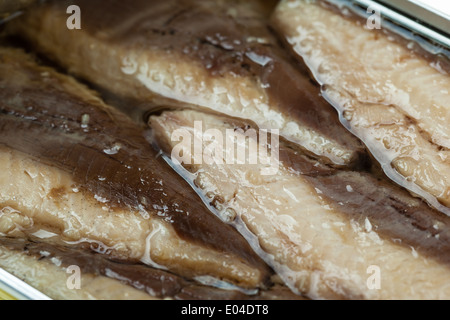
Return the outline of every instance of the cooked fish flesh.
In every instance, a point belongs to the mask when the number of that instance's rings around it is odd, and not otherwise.
[[[411,196],[403,189],[365,173],[334,169],[317,163],[306,156],[285,147],[281,144],[279,148],[279,171],[273,175],[261,175],[262,170],[267,167],[269,153],[259,152],[259,164],[251,164],[248,158],[244,164],[225,164],[230,151],[228,147],[214,154],[215,159],[222,157],[222,161],[205,161],[201,164],[195,164],[194,160],[185,162],[184,169],[190,173],[185,175],[204,195],[207,200],[215,205],[219,217],[233,225],[246,237],[253,247],[282,278],[294,292],[316,299],[330,298],[373,299],[450,299],[450,218],[432,209],[422,201]],[[181,131],[192,135],[191,141],[203,141],[203,152],[207,155],[212,143],[220,140],[218,132],[212,138],[208,130],[220,130],[223,138],[227,136],[227,130],[247,137],[247,158],[250,157],[252,136],[245,132],[251,127],[233,120],[193,111],[172,111],[150,119],[158,143],[169,156],[179,145],[178,137]],[[183,153],[194,158],[194,146],[184,146]],[[202,130],[195,130],[195,122],[202,123]],[[184,135],[182,141],[190,141]]]
[[[0,243],[0,266],[54,299],[97,300],[101,299],[112,300],[122,299],[137,300],[165,299],[169,298],[179,300],[207,300],[282,299],[301,299],[284,287],[275,286],[269,290],[264,290],[253,296],[250,296],[235,290],[225,290],[208,287],[162,270],[158,270],[144,265],[135,264],[124,261],[111,261],[103,255],[87,251],[81,246],[60,246],[53,244],[31,242],[21,239],[11,239],[1,238]],[[75,270],[79,271],[80,283],[75,281]],[[73,289],[77,284],[78,288]]]
[[[81,284],[80,289],[71,289],[68,285],[69,278],[71,274],[67,273],[67,267],[63,268],[59,259],[54,256],[50,257],[50,252],[42,250],[40,254],[35,255],[31,255],[24,251],[18,252],[9,246],[3,246],[3,242],[0,246],[0,267],[17,277],[24,280],[38,290],[46,293],[46,295],[55,300],[62,300],[66,299],[77,300],[151,300],[155,299],[153,296],[122,283],[118,280],[102,276],[97,276],[93,274],[81,273]]]
[[[368,30],[359,19],[346,17],[314,1],[283,0],[278,7],[273,18],[273,25],[290,44],[299,57],[307,63],[315,77],[323,86],[324,93],[337,108],[353,132],[363,140],[374,155],[382,164],[387,174],[397,182],[425,198],[438,208],[440,204],[450,206],[450,98],[450,78],[447,72],[449,62],[435,57],[426,57],[409,48],[415,47],[413,43],[406,44],[384,30]]]
[[[291,57],[284,52],[268,28],[268,16],[276,1],[173,0],[157,1],[134,0],[125,2],[114,0],[77,0],[73,1],[48,1],[11,25],[12,32],[20,34],[71,72],[117,95],[139,101],[128,108],[133,110],[141,106],[146,111],[149,104],[190,107],[208,109],[235,117],[249,119],[264,129],[279,129],[282,135],[324,161],[342,166],[361,164],[359,160],[365,153],[359,141],[340,125],[336,112],[320,95],[320,90],[291,61]],[[67,17],[64,9],[70,4],[78,5],[82,11],[82,30],[69,30],[64,27]]]
[[[114,0],[47,0],[8,25],[8,33],[26,38],[38,52],[106,94],[128,102],[114,108],[70,77],[41,66],[20,50],[0,48],[0,167],[0,252],[0,265],[55,298],[212,299],[285,299],[305,297],[316,299],[450,299],[450,216],[445,214],[449,202],[446,94],[447,68],[432,57],[426,57],[385,32],[363,30],[358,19],[329,10],[321,1],[281,1],[271,24],[294,51],[294,59],[272,32],[268,20],[278,1],[208,0],[133,0],[125,3]],[[385,178],[368,172],[365,148],[354,135],[362,139],[392,179],[428,200],[437,210]],[[83,289],[78,292],[68,291],[66,269],[72,265],[81,266]],[[81,31],[66,28],[68,5],[81,6]],[[279,129],[280,136],[273,132],[264,138],[265,129]],[[427,78],[428,93],[417,82]],[[54,273],[56,287],[46,289]],[[225,138],[225,149],[218,147],[219,138]],[[198,140],[202,154],[198,163]]]
[[[51,238],[59,244],[89,243],[91,249],[122,260],[140,262],[156,267],[163,268],[187,277],[212,277],[247,288],[262,287],[270,275],[268,268],[258,257],[243,238],[231,227],[225,225],[208,210],[188,184],[161,159],[146,138],[146,131],[114,109],[104,104],[98,97],[71,78],[58,74],[49,68],[39,66],[28,56],[20,50],[0,48],[0,195],[0,232],[5,236],[34,239],[44,242]],[[47,235],[55,234],[56,240]]]

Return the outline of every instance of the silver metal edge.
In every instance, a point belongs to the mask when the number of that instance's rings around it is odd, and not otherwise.
[[[400,25],[411,31],[416,33],[428,39],[444,46],[448,49],[450,49],[450,38],[445,35],[435,31],[403,15],[403,14],[389,8],[377,2],[370,0],[351,0],[355,3],[366,8],[371,8],[378,11],[382,13],[382,18],[391,20],[391,21]]]
[[[375,1],[383,3],[388,6],[392,7],[404,13],[414,17],[446,34],[450,33],[450,15],[446,13],[439,11],[423,2],[415,0],[377,0]]]
[[[19,300],[42,300],[40,301],[49,300],[53,300],[42,293],[21,280],[4,270],[0,268],[0,289]]]
[[[450,41],[449,37],[445,36],[426,27],[412,20],[393,10],[388,8],[381,4],[370,0],[323,0],[326,2],[340,9],[346,8],[362,18],[368,18],[373,15],[373,11],[369,11],[368,8],[379,11],[381,13],[382,23],[382,27],[408,40],[413,41],[420,45],[425,50],[433,54],[442,54],[450,59]]]

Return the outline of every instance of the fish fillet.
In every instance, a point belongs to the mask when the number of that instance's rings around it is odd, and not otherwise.
[[[399,188],[364,173],[330,169],[281,145],[279,149],[279,171],[273,175],[261,175],[262,170],[268,166],[267,152],[258,153],[262,160],[256,164],[251,164],[248,158],[245,164],[225,163],[231,149],[227,148],[214,154],[226,164],[216,161],[194,164],[194,147],[184,145],[183,153],[192,157],[191,161],[185,161],[186,176],[217,209],[217,215],[237,228],[266,262],[277,272],[293,291],[315,299],[331,298],[372,299],[450,299],[450,219]],[[192,111],[175,111],[152,117],[151,124],[160,145],[169,155],[181,144],[178,138],[181,132],[192,134],[192,141],[203,141],[203,152],[207,155],[213,142],[222,143],[217,132],[213,138],[208,130],[219,130],[225,138],[228,130],[238,135],[246,135],[242,129],[251,127],[234,124],[232,120]],[[247,140],[247,158],[251,152],[251,135]],[[202,130],[195,130],[195,123],[202,123]],[[183,135],[183,142],[189,140]]]
[[[425,58],[413,50],[399,41],[387,32],[367,29],[360,20],[346,17],[313,1],[285,0],[280,3],[273,17],[273,25],[290,44],[299,57],[307,63],[315,77],[323,86],[324,93],[340,112],[355,134],[360,137],[383,166],[386,172],[392,179],[425,198],[435,206],[440,207],[439,203],[450,207],[450,92],[450,78],[442,64],[447,62],[433,58]],[[448,208],[441,208],[448,212]]]
[[[87,251],[82,247],[32,242],[21,239],[1,238],[0,243],[0,267],[3,268],[54,299],[86,300],[91,299],[121,300],[125,299],[134,300],[166,299],[187,300],[236,300],[259,299],[301,299],[284,287],[274,286],[268,290],[264,290],[253,296],[250,296],[236,290],[212,288],[162,270],[158,270],[141,264],[135,264],[124,261],[112,261],[103,255]],[[80,282],[76,283],[74,270],[79,270]],[[79,288],[73,289],[76,284]]]
[[[146,138],[146,132],[122,114],[107,106],[96,96],[71,78],[56,73],[52,69],[40,66],[20,50],[0,48],[0,195],[0,232],[5,236],[49,241],[48,233],[55,234],[58,244],[89,243],[92,250],[124,260],[139,261],[152,266],[166,269],[187,277],[209,276],[248,288],[262,287],[270,275],[269,270],[233,228],[225,225],[211,213],[194,192],[158,155]]]
[[[268,29],[269,9],[273,7],[274,1],[221,1],[199,0],[178,1],[174,0],[154,1],[78,0],[74,1],[48,1],[12,24],[10,29],[28,39],[41,51],[53,58],[71,72],[115,94],[138,101],[127,108],[132,112],[138,107],[148,111],[148,105],[170,105],[209,109],[231,116],[249,119],[262,128],[280,130],[282,135],[323,160],[340,166],[360,164],[359,159],[364,156],[364,150],[358,140],[340,125],[336,112],[320,95],[320,91],[302,72],[301,68],[296,68]],[[82,30],[68,30],[65,26],[67,15],[64,9],[70,4],[77,4],[82,10]]]
[[[133,288],[117,280],[101,276],[81,273],[81,286],[79,290],[69,288],[68,284],[69,278],[72,274],[68,274],[66,269],[58,265],[60,260],[52,260],[48,259],[43,261],[38,257],[30,256],[24,252],[19,253],[7,247],[0,246],[0,267],[26,282],[38,290],[45,293],[49,297],[56,300],[119,300],[151,300],[155,299],[151,295]]]

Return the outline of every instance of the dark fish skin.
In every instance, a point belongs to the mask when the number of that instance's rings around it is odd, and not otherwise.
[[[256,250],[287,284],[292,289],[313,299],[447,299],[450,295],[449,287],[450,255],[450,218],[427,205],[387,179],[378,178],[368,173],[349,170],[341,170],[320,165],[280,144],[279,153],[280,163],[278,173],[268,176],[261,175],[262,164],[223,165],[219,163],[185,164],[184,168],[195,176],[195,183],[217,208],[220,216],[227,218],[252,244],[254,235],[258,238]],[[193,132],[195,122],[202,121],[204,130],[221,130],[224,137],[227,129],[243,134],[242,127],[236,120],[190,110],[178,111],[168,111],[149,119],[161,148],[169,153],[177,143],[170,139],[173,132],[181,129],[185,132]],[[366,282],[373,267],[381,271],[381,287],[375,291]],[[252,232],[249,236],[242,224]],[[204,142],[203,147],[208,148],[210,142]]]
[[[102,255],[90,252],[81,246],[63,246],[41,243],[19,239],[14,239],[0,238],[0,246],[14,251],[21,252],[37,259],[36,263],[43,261],[49,261],[56,259],[61,262],[61,267],[79,266],[82,273],[97,276],[103,276],[118,280],[134,288],[145,292],[153,297],[161,299],[168,298],[179,300],[229,300],[270,299],[296,300],[302,298],[293,294],[286,288],[280,286],[266,291],[262,291],[256,295],[247,295],[238,291],[228,290],[224,290],[203,286],[195,282],[187,280],[181,277],[162,270],[157,270],[150,267],[138,264],[133,264],[126,261],[112,261],[107,259]],[[45,256],[41,254],[45,252]]]
[[[116,110],[103,104],[99,98],[70,78],[56,73],[51,69],[38,66],[30,57],[19,50],[0,48],[0,144],[26,154],[42,163],[70,173],[81,190],[108,200],[110,207],[122,210],[144,210],[149,213],[152,219],[159,219],[170,224],[181,238],[187,241],[218,252],[229,253],[239,261],[254,267],[260,275],[257,281],[252,284],[258,286],[265,282],[270,273],[268,268],[252,250],[245,240],[231,227],[224,224],[210,212],[187,183],[170,168],[147,141],[147,132]],[[104,151],[115,146],[120,146],[120,151],[113,153]],[[155,209],[164,207],[163,213]]]
[[[269,28],[267,19],[276,2],[272,1],[173,0],[161,1],[130,0],[126,2],[115,0],[77,0],[73,1],[48,1],[12,24],[10,29],[12,33],[19,34],[30,41],[40,51],[51,57],[66,69],[100,87],[123,97],[138,100],[145,114],[149,105],[156,101],[169,106],[208,109],[224,114],[253,121],[260,127],[277,129],[298,148],[309,153],[321,161],[338,166],[360,166],[367,157],[364,146],[340,124],[337,112],[321,97],[320,88],[312,83],[302,68],[281,47]],[[68,30],[63,26],[67,17],[64,10],[69,4],[77,4],[82,10],[82,30]],[[129,114],[135,114],[136,104],[128,106]]]

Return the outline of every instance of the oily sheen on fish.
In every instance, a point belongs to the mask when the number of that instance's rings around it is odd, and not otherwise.
[[[252,126],[238,124],[233,120],[193,111],[175,111],[152,117],[151,125],[162,148],[169,154],[179,146],[180,132],[192,134],[192,141],[203,141],[203,152],[207,155],[210,150],[215,150],[214,157],[223,161],[205,161],[197,165],[193,159],[183,165],[191,175],[192,181],[217,208],[217,215],[232,225],[244,235],[252,246],[279,275],[293,291],[315,299],[334,298],[355,299],[450,299],[450,218],[432,209],[425,203],[411,196],[400,188],[365,173],[339,170],[320,165],[305,156],[281,145],[279,152],[279,171],[275,174],[263,176],[262,171],[267,168],[266,154],[259,152],[260,161],[256,164],[249,161],[252,150],[259,150],[251,147],[252,136],[244,132]],[[237,164],[237,153],[231,153],[235,156],[233,164],[226,162],[230,152],[228,146],[224,149],[210,147],[220,138],[227,136],[227,130],[237,135],[247,136],[246,148],[247,156],[245,164]],[[194,146],[184,145],[183,154],[195,157]],[[202,123],[202,130],[195,130],[196,124]],[[190,140],[183,135],[183,142]]]
[[[249,296],[235,290],[223,290],[204,286],[194,281],[190,281],[166,271],[154,269],[144,265],[135,264],[124,261],[111,261],[103,255],[88,251],[83,245],[71,246],[67,245],[63,246],[52,244],[29,241],[22,239],[0,238],[0,267],[8,271],[54,299],[61,300],[149,300],[167,298],[179,300],[236,300],[259,299],[301,299],[284,287],[275,286],[269,290],[265,290],[253,296]],[[68,273],[68,268],[76,267],[81,277],[78,290],[73,290],[67,285],[68,279],[73,273]]]
[[[118,280],[104,276],[98,276],[94,274],[80,273],[80,285],[79,289],[71,289],[68,285],[68,280],[71,275],[67,273],[67,266],[63,267],[60,259],[53,255],[41,245],[39,247],[40,251],[33,255],[27,248],[27,242],[16,240],[7,240],[1,237],[0,242],[0,267],[15,276],[25,281],[39,291],[44,292],[49,298],[57,300],[149,300],[157,299],[147,293],[136,289],[123,283]]]
[[[450,207],[450,133],[448,124],[450,123],[450,78],[448,74],[448,61],[434,57],[425,57],[409,48],[414,48],[414,43],[405,44],[384,30],[370,30],[364,27],[364,21],[341,15],[337,11],[324,6],[318,1],[284,0],[278,6],[273,18],[273,24],[276,29],[290,44],[299,57],[307,63],[315,77],[324,87],[324,93],[341,113],[353,132],[361,138],[380,162],[388,175],[397,182],[425,198],[437,208],[441,204]]]
[[[45,242],[47,238],[39,235],[40,230],[57,234],[58,244],[89,243],[92,250],[123,260],[141,262],[151,266],[166,269],[187,277],[209,276],[248,288],[262,287],[269,275],[267,268],[238,233],[211,214],[188,184],[168,167],[146,139],[146,132],[122,114],[104,104],[98,97],[71,78],[57,73],[49,68],[38,66],[29,56],[16,49],[0,48],[0,160],[2,169],[0,173],[0,232],[8,237],[35,238]]]
[[[249,119],[262,128],[279,129],[284,137],[326,162],[341,166],[360,165],[360,158],[364,156],[364,151],[360,143],[340,125],[337,114],[320,95],[319,90],[281,48],[269,30],[267,20],[275,1],[238,1],[182,0],[156,1],[134,0],[125,2],[113,0],[79,0],[75,1],[48,1],[11,25],[12,32],[20,34],[71,72],[115,94],[139,101],[146,112],[146,104],[151,104],[210,109],[230,116]],[[65,26],[67,15],[64,9],[70,4],[76,4],[82,9],[82,30],[68,30]],[[138,108],[135,103],[129,109]]]

